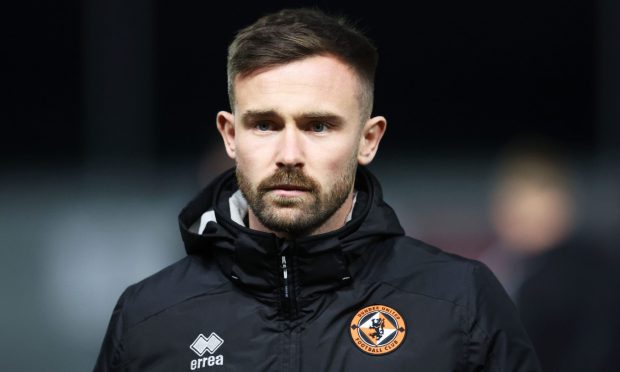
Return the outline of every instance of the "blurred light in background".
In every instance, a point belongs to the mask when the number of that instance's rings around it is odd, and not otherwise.
[[[2,227],[1,273],[0,287],[3,298],[0,370],[7,371],[35,370],[78,371],[91,369],[114,304],[125,287],[161,269],[184,255],[184,249],[178,237],[176,215],[185,201],[180,198],[193,192],[190,181],[176,170],[165,172],[165,176],[175,178],[174,182],[165,181],[161,174],[145,174],[135,170],[115,171],[101,170],[84,172],[67,170],[13,173],[0,187],[0,223]]]

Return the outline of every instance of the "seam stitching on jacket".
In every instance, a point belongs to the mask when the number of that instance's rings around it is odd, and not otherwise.
[[[194,299],[210,295],[226,293],[232,290],[228,289],[220,292],[211,292],[203,293],[196,295],[188,297],[184,299],[166,307],[141,319],[133,324],[127,326],[127,327],[122,338],[124,338],[125,334],[129,331],[152,318],[159,315],[164,312],[174,307]],[[222,286],[229,284],[227,283],[223,283]]]
[[[435,300],[449,303],[453,305],[467,309],[467,306],[454,301],[434,296],[419,292],[414,291],[410,291],[402,288],[391,283],[382,281],[381,283],[406,293],[411,294],[419,295],[425,297]]]

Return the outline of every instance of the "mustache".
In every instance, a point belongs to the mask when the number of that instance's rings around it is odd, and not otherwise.
[[[312,177],[308,176],[299,168],[280,168],[271,176],[259,183],[258,188],[258,192],[265,192],[277,188],[285,186],[291,188],[302,189],[310,191],[315,191],[320,189],[320,185]]]

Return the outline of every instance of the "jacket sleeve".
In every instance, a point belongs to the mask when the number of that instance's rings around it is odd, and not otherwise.
[[[484,264],[476,262],[472,274],[473,285],[470,300],[469,333],[469,340],[466,354],[466,362],[472,371],[497,372],[530,372],[541,371],[538,359],[528,336],[525,331],[515,306],[503,288],[494,275]]]
[[[122,338],[124,326],[123,312],[126,300],[127,300],[129,289],[126,289],[120,297],[113,311],[100,351],[96,364],[94,368],[94,372],[105,372],[120,371],[122,362]]]

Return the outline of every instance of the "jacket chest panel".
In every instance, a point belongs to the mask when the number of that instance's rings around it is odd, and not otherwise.
[[[238,291],[200,297],[186,301],[151,317],[130,329],[123,340],[127,352],[128,370],[171,371],[245,370],[260,371],[359,371],[371,368],[414,371],[450,371],[462,357],[464,338],[462,308],[447,302],[420,295],[402,292],[389,286],[379,284],[365,287],[360,285],[318,297],[302,309],[302,317],[294,321],[283,320],[276,304],[268,305]],[[351,331],[352,324],[363,328],[363,323],[372,324],[374,318],[380,319],[381,309],[389,309],[384,318],[388,320],[380,329],[387,337],[396,328],[388,322],[398,316],[403,335],[396,343],[377,343],[378,354],[374,355],[363,350]],[[358,333],[372,339],[371,329]]]
[[[231,371],[246,370],[269,371],[279,370],[280,341],[282,329],[280,322],[276,322],[277,312],[273,306],[267,306],[250,297],[241,296],[237,293],[230,293],[200,297],[186,301],[151,317],[131,328],[126,334],[123,340],[127,363],[126,370],[147,371]]]
[[[350,371],[373,370],[408,371],[453,371],[463,358],[464,348],[467,338],[465,331],[465,312],[463,307],[444,301],[417,294],[406,293],[388,286],[378,285],[365,288],[358,287],[353,290],[340,292],[328,304],[324,304],[324,311],[313,321],[305,325],[301,334],[300,361],[301,371]],[[397,333],[394,328],[402,328],[402,334],[398,336],[389,335],[391,331]],[[386,319],[380,327],[372,326],[381,319]]]

